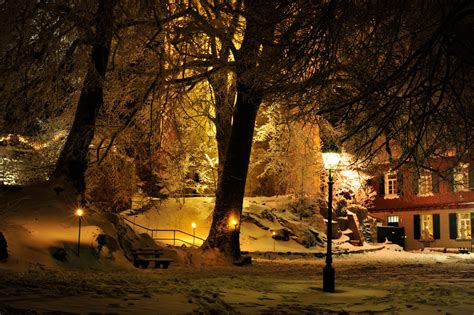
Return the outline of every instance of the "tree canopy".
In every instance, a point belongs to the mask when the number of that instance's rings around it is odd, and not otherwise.
[[[90,182],[96,189],[92,195],[100,194],[102,177],[87,171],[88,167],[108,175],[135,174],[150,195],[164,189],[185,191],[187,182],[204,183],[217,192],[213,223],[205,248],[215,248],[236,259],[240,258],[239,226],[228,222],[240,220],[255,127],[260,113],[270,119],[275,112],[287,122],[297,120],[303,130],[319,130],[320,135],[342,144],[363,162],[370,164],[384,151],[394,169],[407,162],[423,168],[432,168],[429,159],[451,155],[457,162],[472,156],[473,108],[470,103],[473,89],[473,5],[471,1],[318,1],[196,0],[186,1],[102,0],[98,1],[3,1],[0,5],[0,92],[0,132],[38,137],[66,130],[68,134],[54,167],[53,178],[64,176],[83,194],[86,190],[86,173],[96,177]],[[110,174],[102,163],[121,165]],[[216,149],[209,149],[209,135],[217,140]],[[195,170],[205,164],[209,169],[208,176]],[[134,184],[116,185],[118,190],[131,190]],[[273,146],[280,145],[285,137],[274,136]],[[275,156],[282,152],[272,148]],[[204,145],[194,144],[202,139]]]

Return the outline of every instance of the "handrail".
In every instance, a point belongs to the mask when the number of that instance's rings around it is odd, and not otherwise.
[[[176,238],[176,232],[178,232],[191,237],[194,239],[202,240],[200,241],[204,242],[206,240],[202,238],[178,229],[151,229],[149,228],[134,222],[122,216],[122,218],[126,221],[151,233],[153,240],[172,240],[176,243],[176,240],[183,242],[181,243],[186,243],[193,246],[198,246],[196,245],[184,240]],[[173,232],[173,238],[155,238],[154,236],[154,232]]]

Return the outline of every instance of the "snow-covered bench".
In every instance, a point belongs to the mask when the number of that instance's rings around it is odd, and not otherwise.
[[[160,249],[154,248],[140,248],[132,250],[133,260],[133,265],[138,268],[140,267],[144,268],[148,267],[150,262],[155,262],[155,268],[160,268],[160,265],[163,269],[167,269],[173,259],[162,257],[161,259],[160,256],[164,253]]]

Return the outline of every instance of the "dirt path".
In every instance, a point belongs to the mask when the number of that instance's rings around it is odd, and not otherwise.
[[[466,257],[445,254],[408,256],[395,254],[391,255],[377,254],[335,258],[337,292],[332,294],[321,292],[323,259],[272,260],[255,258],[252,266],[201,268],[186,266],[173,266],[168,270],[155,269],[106,272],[45,270],[35,267],[25,273],[14,273],[0,269],[0,314],[74,313],[89,314],[185,314],[189,313],[212,314],[322,314],[330,313],[347,314],[359,313],[418,314],[474,314],[474,256]]]

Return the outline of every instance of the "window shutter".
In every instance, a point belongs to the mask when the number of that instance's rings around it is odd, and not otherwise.
[[[433,214],[433,238],[436,239],[440,239],[440,215],[438,214]]]
[[[452,169],[448,171],[448,191],[450,192],[454,192],[454,169],[453,171]]]
[[[403,174],[400,172],[398,172],[397,175],[397,193],[399,196],[403,196]]]
[[[471,239],[474,235],[474,212],[471,212],[470,215],[471,235]]]
[[[416,195],[419,193],[419,176],[418,172],[415,171],[413,174],[413,194]]]
[[[474,164],[470,163],[469,166],[468,172],[469,188],[470,191],[474,191]]]
[[[382,198],[385,194],[385,176],[383,175],[380,176],[379,187],[379,194]]]
[[[439,193],[439,177],[437,172],[433,171],[431,172],[432,180],[432,192],[435,193]]]
[[[421,236],[420,225],[420,215],[414,215],[413,221],[414,225],[414,239],[415,239],[419,240]]]
[[[456,213],[449,213],[449,229],[450,239],[456,239],[457,237],[457,217]]]

